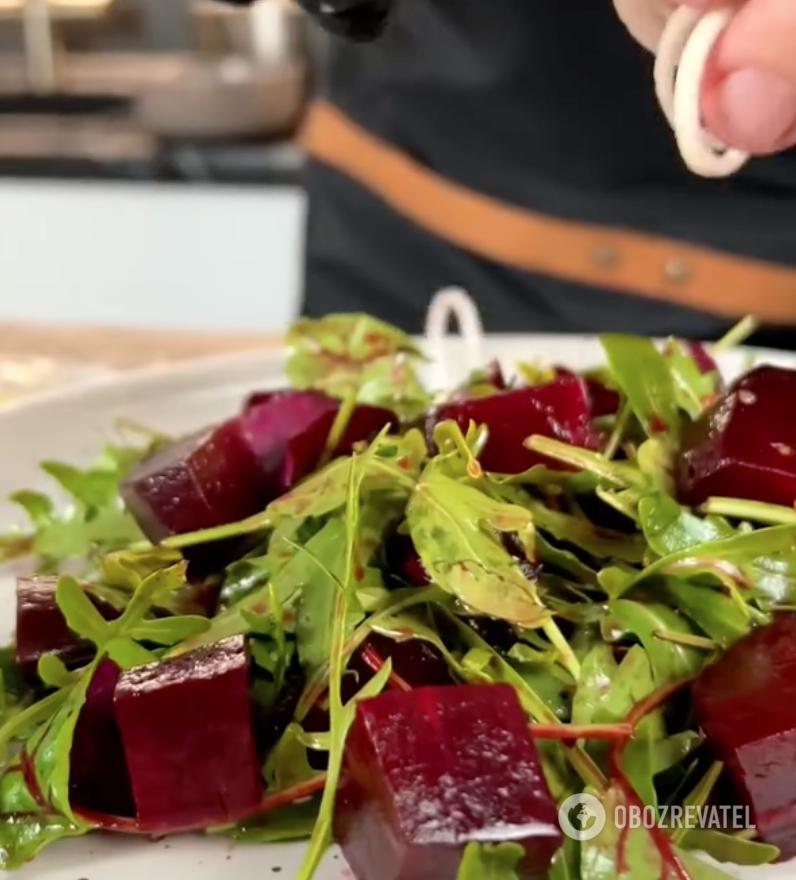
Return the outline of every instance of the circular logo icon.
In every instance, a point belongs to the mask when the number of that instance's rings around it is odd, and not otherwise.
[[[596,837],[604,828],[606,821],[605,809],[597,798],[590,794],[583,793],[570,796],[561,804],[558,814],[558,818],[561,829],[568,837],[580,841],[587,841]]]

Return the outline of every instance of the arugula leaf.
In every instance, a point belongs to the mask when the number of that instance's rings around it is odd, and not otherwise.
[[[687,413],[692,420],[696,420],[707,406],[715,400],[720,390],[720,376],[714,371],[702,372],[688,346],[678,339],[669,339],[664,347],[663,356],[668,366],[674,385],[675,397],[678,407]]]
[[[618,641],[631,636],[635,636],[644,648],[651,665],[655,687],[660,687],[687,678],[699,670],[705,662],[705,655],[694,648],[661,639],[657,634],[661,631],[692,634],[689,625],[669,607],[661,603],[644,603],[622,599],[607,603],[607,614],[602,623],[603,637],[610,642]]]
[[[585,518],[556,511],[535,500],[529,500],[526,505],[532,514],[535,525],[539,530],[547,532],[557,540],[580,548],[598,559],[613,558],[632,563],[642,562],[646,547],[640,535],[628,535],[595,525]]]
[[[676,400],[675,386],[669,366],[653,341],[648,338],[618,334],[604,334],[600,339],[613,379],[624,394],[643,430],[650,437],[665,435],[675,446],[679,437],[681,419]]]
[[[519,865],[525,854],[522,846],[512,843],[490,844],[475,843],[468,844],[465,848],[456,880],[519,880]]]
[[[183,615],[179,616],[145,620],[130,629],[130,637],[140,642],[150,642],[158,645],[171,646],[191,637],[207,632],[211,625],[211,621],[204,617],[193,615]]]
[[[561,846],[554,856],[551,863],[548,880],[581,880],[580,867],[580,842],[566,836]]]
[[[19,868],[34,857],[47,845],[61,839],[83,835],[90,830],[90,825],[83,823],[78,825],[59,815],[44,811],[30,792],[22,770],[18,765],[5,773],[0,781],[0,870],[11,870]]]
[[[614,785],[604,791],[591,791],[601,802],[606,814],[605,828],[593,839],[581,842],[581,880],[650,880],[655,877],[664,880],[674,880],[677,876],[668,858],[676,858],[685,869],[691,880],[731,880],[730,876],[719,869],[670,844],[670,853],[664,853],[659,848],[650,830],[644,827],[619,829],[616,824],[617,807],[627,809],[628,803],[626,796],[619,786]]]
[[[293,324],[287,335],[288,358],[286,370],[290,383],[296,388],[315,388],[342,399],[354,393],[359,402],[391,408],[400,415],[410,417],[422,411],[430,401],[430,396],[421,385],[415,370],[423,355],[408,336],[398,329],[365,314],[332,314],[319,319],[303,318]]]
[[[757,841],[750,841],[736,835],[714,830],[694,828],[686,830],[680,843],[683,849],[703,852],[719,862],[736,865],[753,866],[768,864],[777,860],[780,854],[777,847]]]
[[[10,498],[28,514],[32,528],[29,532],[12,531],[0,538],[0,559],[29,555],[37,557],[38,571],[59,571],[66,560],[89,560],[93,555],[126,547],[143,539],[140,529],[125,509],[118,491],[119,481],[146,450],[123,447],[107,447],[89,468],[80,469],[68,464],[50,461],[43,462],[40,467],[68,496],[70,505],[64,510],[45,494],[25,490],[15,493]]]
[[[733,598],[708,585],[698,585],[674,578],[666,578],[664,588],[665,596],[672,605],[699,627],[712,639],[724,648],[748,634],[754,619],[751,609],[746,613]]]
[[[300,802],[287,804],[274,810],[270,810],[261,817],[248,819],[223,832],[237,841],[248,843],[275,843],[310,839],[317,819],[321,799],[316,796]]]
[[[531,513],[520,507],[496,501],[478,490],[448,477],[432,464],[425,469],[411,497],[406,510],[407,523],[414,545],[433,581],[456,597],[467,607],[493,617],[507,620],[526,627],[541,626],[550,616],[539,600],[534,584],[525,577],[518,563],[502,545],[500,533],[514,533],[527,540],[534,533]]]
[[[328,770],[317,821],[311,838],[295,880],[311,880],[314,873],[331,838],[332,816],[340,774],[342,770],[343,752],[348,731],[354,720],[355,700],[380,693],[388,681],[392,668],[389,658],[355,698],[345,705],[342,701],[342,678],[345,666],[345,630],[351,601],[354,597],[356,586],[355,578],[357,538],[360,512],[363,470],[358,464],[373,455],[373,450],[368,450],[360,456],[352,456],[345,522],[346,528],[346,563],[343,578],[338,581],[337,599],[334,610],[331,646],[329,653],[330,663],[329,682],[330,744]]]
[[[670,496],[662,493],[655,493],[641,498],[638,504],[638,509],[640,524],[647,542],[654,552],[660,556],[668,556],[703,544],[728,538],[734,534],[734,530],[724,521],[714,517],[698,517],[682,506]]]
[[[752,588],[752,596],[770,603],[783,603],[796,600],[796,530],[792,524],[736,533],[732,536],[695,545],[667,554],[628,579],[623,588],[630,589],[663,574],[693,577],[700,574],[712,574],[725,584],[729,581]]]
[[[301,585],[301,592],[296,620],[296,634],[299,656],[309,675],[328,661],[332,645],[335,607],[337,602],[338,584],[344,576],[347,562],[346,524],[342,517],[328,520],[324,530],[331,532],[327,546],[330,552],[326,557],[316,556],[309,548],[307,552],[307,576]],[[346,613],[344,632],[346,638],[362,620],[364,614],[353,596]],[[303,548],[298,548],[301,557]]]

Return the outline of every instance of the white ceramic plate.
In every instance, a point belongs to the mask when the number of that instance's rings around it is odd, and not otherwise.
[[[52,490],[49,482],[37,472],[37,461],[48,458],[86,464],[105,441],[117,439],[113,427],[116,418],[126,417],[168,432],[184,432],[232,414],[248,391],[279,386],[283,381],[283,354],[266,352],[209,359],[168,369],[149,369],[115,379],[47,392],[0,409],[0,499],[20,487]],[[22,880],[137,880],[148,878],[176,880],[215,880],[234,876],[239,880],[292,879],[302,854],[302,845],[243,845],[191,836],[154,843],[139,839],[91,835],[86,838],[54,844],[14,876]],[[488,358],[498,357],[509,370],[518,360],[538,360],[581,368],[602,362],[600,346],[592,337],[521,337],[486,337],[483,354]],[[14,571],[4,570],[0,584],[0,638],[11,638],[14,618]],[[458,340],[451,340],[444,351],[449,375],[453,380],[467,371],[468,348]],[[351,880],[352,876],[338,852],[331,851],[316,880]],[[745,880],[791,880],[794,863],[789,866],[732,872]],[[737,351],[722,361],[728,377],[744,369],[748,355]],[[0,527],[6,528],[19,518],[16,509],[3,500],[0,504]],[[757,355],[762,360],[794,366],[796,357],[763,351]]]

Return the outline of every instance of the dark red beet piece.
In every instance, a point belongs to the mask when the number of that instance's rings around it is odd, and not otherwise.
[[[796,621],[791,615],[782,615],[769,626],[759,628],[733,646],[715,663],[704,670],[694,683],[692,690],[694,710],[709,745],[719,760],[723,761],[744,801],[751,807],[755,824],[764,840],[779,847],[784,858],[796,857],[796,762],[792,759],[796,751]]]
[[[345,775],[334,815],[335,833],[357,880],[455,880],[464,846],[471,841],[518,842],[527,853],[519,871],[521,879],[545,877],[552,856],[562,839],[557,820],[557,809],[549,795],[535,747],[529,735],[525,715],[512,688],[504,685],[423,688],[410,692],[389,691],[360,703],[345,749]]]
[[[115,709],[126,754],[139,824],[150,831],[162,833],[199,826],[221,824],[238,819],[257,808],[262,794],[259,764],[255,748],[248,688],[248,661],[243,637],[234,637],[177,657],[130,670],[122,674],[115,691]]]
[[[135,817],[135,809],[122,739],[114,710],[114,693],[121,671],[110,659],[103,659],[98,666],[88,688],[87,696],[76,725],[70,757],[70,804],[76,808],[116,816]]]
[[[456,421],[464,432],[471,421],[488,426],[490,436],[478,460],[486,470],[504,473],[519,473],[541,463],[560,470],[563,466],[524,447],[524,440],[532,435],[542,435],[587,448],[599,448],[600,437],[592,427],[588,395],[585,383],[580,378],[563,376],[542,385],[510,390],[487,396],[446,404],[438,408],[432,415],[434,423],[448,419]]]
[[[201,530],[243,519],[263,509],[269,502],[289,489],[315,467],[324,449],[340,404],[338,400],[319,392],[290,390],[253,395],[240,415],[212,428],[159,449],[136,466],[120,485],[122,497],[144,533],[154,543],[172,535]],[[357,406],[353,412],[334,455],[348,454],[356,442],[368,439],[385,425],[399,423],[392,412],[377,407]]]
[[[259,394],[250,398],[240,419],[245,433],[267,476],[273,497],[284,493],[314,469],[323,452],[340,405],[340,401],[321,392],[310,390],[301,391],[287,390],[264,395]],[[356,442],[369,439],[386,425],[398,426],[397,416],[389,410],[360,404],[354,409],[344,432],[334,452],[335,456],[349,454]]]
[[[120,484],[120,492],[128,509],[148,539],[155,543],[171,535],[201,530],[242,519],[263,508],[265,497],[265,480],[258,462],[237,420],[232,420],[161,448],[135,466]]]
[[[721,399],[685,430],[677,466],[678,496],[684,504],[698,505],[711,496],[728,496],[791,506],[796,500],[796,409],[791,405],[796,398],[796,371],[772,366],[762,366],[753,370],[737,381]]]
[[[582,379],[586,385],[589,399],[590,411],[593,418],[615,414],[619,409],[621,399],[618,392],[607,387],[604,383],[593,377],[586,377]],[[556,377],[582,378],[571,370],[560,366],[555,368]]]
[[[61,611],[57,605],[55,595],[57,577],[18,577],[17,582],[16,640],[15,660],[22,672],[27,676],[35,675],[39,658],[46,653],[54,653],[71,669],[90,661],[95,652],[94,646],[88,641],[79,637],[69,629]],[[88,593],[90,599],[107,620],[113,620],[120,612],[108,603]]]
[[[393,672],[412,689],[429,686],[442,686],[454,684],[448,665],[435,647],[428,642],[417,638],[409,638],[398,640],[373,632],[349,663],[348,669],[356,673],[354,694],[374,675],[375,670],[371,661],[376,657],[383,662],[389,658],[392,662]]]

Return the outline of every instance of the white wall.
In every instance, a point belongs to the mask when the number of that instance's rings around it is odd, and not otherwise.
[[[284,328],[298,309],[305,196],[299,188],[259,187],[236,188],[134,183],[23,181],[0,181],[0,319],[27,319],[84,323],[184,326],[203,328],[279,331]]]

